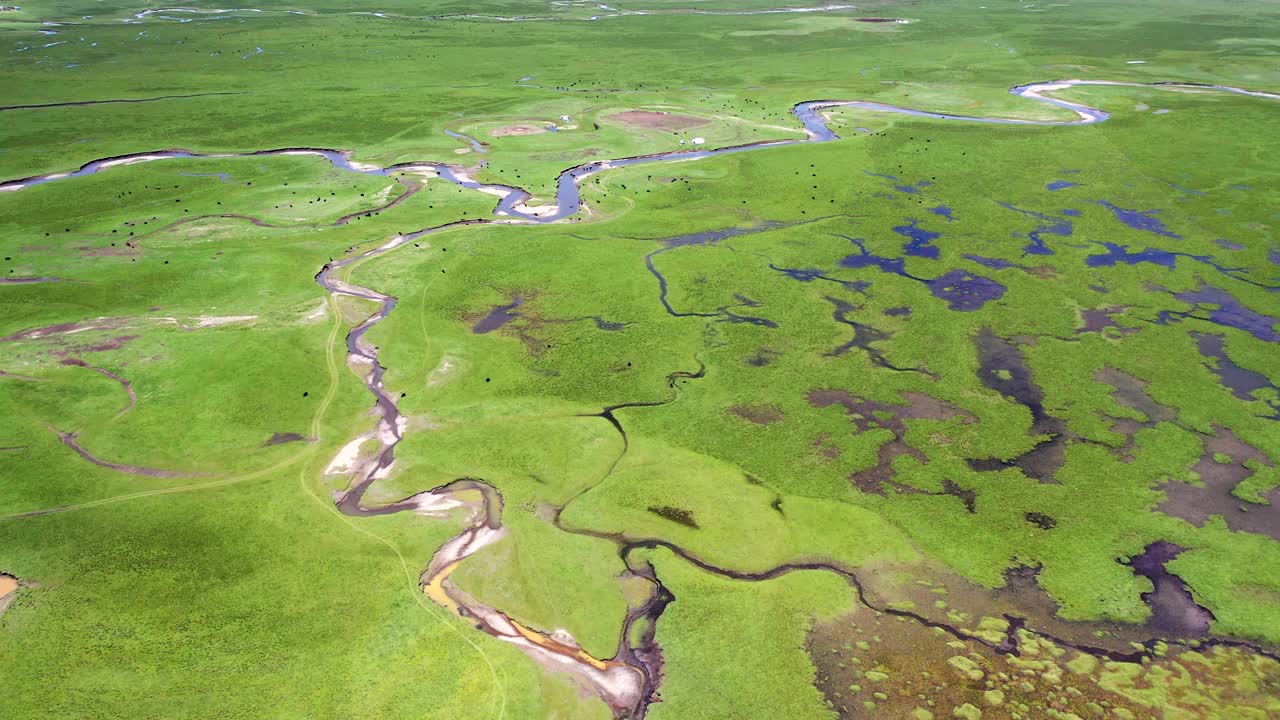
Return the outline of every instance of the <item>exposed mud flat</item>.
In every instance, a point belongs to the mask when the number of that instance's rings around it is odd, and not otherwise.
[[[1143,429],[1153,428],[1166,422],[1180,425],[1178,411],[1154,400],[1147,392],[1148,382],[1111,367],[1104,367],[1093,376],[1099,382],[1112,386],[1112,397],[1118,405],[1136,411],[1145,417],[1141,419],[1103,415],[1112,422],[1111,431],[1123,436],[1127,442],[1113,451],[1122,462],[1132,462],[1135,458],[1137,432]]]
[[[548,132],[548,128],[540,125],[524,124],[517,124],[492,129],[488,133],[493,137],[513,137],[543,134]]]
[[[4,612],[17,597],[17,591],[22,586],[17,578],[8,574],[0,573],[0,615]]]
[[[695,116],[675,114],[664,112],[637,110],[631,110],[607,116],[606,119],[633,126],[665,130],[677,130],[697,127],[708,124],[710,120]]]
[[[1122,315],[1128,308],[1124,306],[1107,307],[1088,309],[1081,311],[1083,325],[1076,330],[1077,334],[1094,333],[1111,333],[1117,335],[1130,335],[1138,332],[1138,328],[1132,328],[1121,325],[1117,322],[1116,317]]]
[[[905,404],[895,404],[866,399],[838,389],[812,390],[808,395],[808,403],[820,408],[838,405],[844,408],[851,422],[860,434],[876,429],[886,429],[893,433],[894,439],[880,446],[877,466],[853,473],[849,480],[861,491],[874,494],[885,494],[888,487],[900,492],[924,492],[894,481],[893,463],[898,456],[909,455],[923,462],[928,462],[924,453],[906,442],[907,420],[918,419],[939,421],[960,417],[965,424],[977,422],[977,418],[964,410],[922,393],[904,392]],[[975,498],[957,485],[942,494],[954,495],[960,498],[971,513]]]
[[[1114,368],[1106,367],[1098,371],[1094,377],[1099,381],[1114,387],[1112,394],[1117,403],[1125,407],[1136,410],[1146,416],[1145,426],[1153,426],[1158,423],[1176,421],[1178,414],[1175,409],[1161,404],[1152,399],[1146,391],[1147,382]]]
[[[1245,465],[1248,460],[1263,466],[1271,466],[1267,454],[1236,437],[1228,428],[1217,427],[1213,436],[1203,437],[1206,452],[1193,468],[1204,485],[1195,485],[1174,480],[1160,485],[1167,498],[1157,506],[1157,511],[1186,520],[1194,525],[1202,527],[1214,516],[1221,516],[1232,530],[1264,535],[1280,541],[1280,487],[1272,488],[1265,497],[1271,503],[1266,505],[1250,503],[1232,493],[1239,484],[1254,474],[1255,470]]]

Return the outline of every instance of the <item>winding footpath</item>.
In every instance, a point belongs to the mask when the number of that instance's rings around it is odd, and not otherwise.
[[[556,515],[555,525],[564,531],[606,538],[616,543],[629,575],[649,582],[649,599],[628,612],[616,655],[609,660],[590,656],[564,631],[546,633],[528,627],[470,596],[451,582],[449,576],[465,559],[506,536],[501,492],[481,479],[465,478],[390,504],[367,506],[362,501],[369,487],[392,473],[396,448],[403,438],[408,422],[397,406],[397,395],[387,390],[377,348],[365,340],[366,334],[394,310],[398,299],[348,281],[344,270],[357,263],[377,257],[431,234],[474,225],[547,223],[568,218],[582,210],[581,183],[588,177],[610,169],[652,163],[683,161],[789,145],[839,140],[822,113],[841,107],[935,119],[1018,125],[1067,126],[1101,123],[1111,116],[1105,111],[1045,95],[1083,85],[1135,86],[1184,91],[1219,91],[1277,100],[1280,95],[1227,86],[1180,83],[1141,84],[1085,80],[1065,80],[1014,87],[1012,94],[1074,112],[1076,119],[1052,121],[943,114],[865,101],[818,100],[800,103],[792,109],[806,131],[805,139],[769,141],[704,150],[685,150],[586,163],[564,170],[558,177],[555,205],[531,205],[532,195],[519,187],[477,182],[462,167],[436,162],[413,162],[384,167],[352,161],[350,151],[315,148],[284,148],[245,153],[202,153],[185,150],[161,150],[95,160],[73,171],[35,176],[0,183],[0,191],[17,192],[33,186],[98,173],[118,166],[180,158],[223,158],[280,155],[320,156],[342,170],[373,175],[418,174],[498,196],[493,218],[459,221],[394,237],[374,249],[323,265],[314,279],[331,294],[373,301],[379,309],[353,328],[346,337],[347,361],[376,399],[377,428],[351,440],[327,468],[326,474],[350,476],[349,489],[337,498],[337,507],[347,516],[370,516],[404,512],[440,517],[462,512],[468,519],[462,531],[435,551],[420,579],[424,591],[435,602],[473,623],[481,631],[516,646],[547,668],[573,676],[600,697],[619,718],[642,718],[655,696],[662,672],[660,651],[653,637],[656,621],[673,598],[648,565],[632,556],[637,549],[665,548],[707,572],[744,581],[767,580],[799,569],[835,572],[848,580],[866,607],[940,629],[958,638],[984,643],[997,652],[1016,654],[1025,619],[1010,617],[1009,637],[999,644],[914,612],[872,605],[853,570],[827,561],[796,561],[761,573],[745,573],[711,565],[678,546],[659,540],[636,540],[564,526]],[[1062,645],[1108,659],[1135,662],[1156,656],[1159,640],[1152,640],[1140,650],[1128,653],[1058,641]],[[623,436],[625,453],[626,433],[612,411],[651,403],[607,407],[599,416],[609,421]],[[90,461],[115,467],[87,454],[70,433],[58,433],[62,441]],[[1275,657],[1250,644],[1213,638],[1202,644],[1243,647]],[[701,377],[705,368],[673,375],[667,380],[674,392],[676,379]],[[371,456],[361,457],[360,447],[373,440],[378,448]],[[132,473],[155,474],[163,471],[130,467]],[[632,629],[642,620],[648,623],[638,638]]]

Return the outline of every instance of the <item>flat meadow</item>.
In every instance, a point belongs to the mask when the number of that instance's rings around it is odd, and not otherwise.
[[[9,717],[749,718],[1268,717],[1280,712],[1280,303],[1273,137],[1280,136],[1280,15],[1263,3],[881,3],[861,8],[778,6],[765,0],[415,4],[157,8],[43,0],[0,15],[0,305],[0,591],[0,666]],[[1015,86],[1074,78],[1123,84],[1051,86],[1042,96],[1107,111],[1106,121],[1083,123],[1073,109],[1009,92]],[[862,101],[818,113],[837,139],[815,143],[792,109],[809,100]],[[571,188],[562,173],[585,164],[595,170]],[[572,198],[580,210],[540,223]]]

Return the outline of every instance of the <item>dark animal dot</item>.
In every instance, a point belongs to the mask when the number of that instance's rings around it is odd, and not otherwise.
[[[309,392],[304,391],[304,392],[302,395],[304,398],[309,396]]]
[[[485,380],[486,383],[489,383],[491,380],[491,378],[486,377]]]

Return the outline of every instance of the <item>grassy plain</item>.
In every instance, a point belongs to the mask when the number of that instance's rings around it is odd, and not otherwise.
[[[840,638],[890,606],[982,639],[1011,585],[1010,570],[1034,568],[1023,643],[1059,627],[1127,653],[1132,637],[1185,641],[1144,595],[1159,588],[1130,561],[1159,540],[1185,549],[1167,564],[1181,605],[1210,612],[1208,633],[1274,653],[1280,642],[1280,422],[1278,211],[1272,159],[1280,104],[1260,97],[1136,87],[1077,87],[1058,95],[1115,113],[1109,122],[1079,127],[989,126],[845,108],[830,113],[842,140],[605,171],[584,183],[585,212],[557,225],[482,224],[450,229],[343,270],[345,279],[399,299],[395,310],[368,334],[409,425],[392,473],[366,496],[385,503],[465,477],[483,478],[503,494],[505,536],[452,573],[457,587],[534,629],[567,632],[596,659],[615,655],[633,593],[620,542],[669,543],[715,572],[664,549],[639,551],[674,598],[656,625],[665,665],[649,717],[869,717],[905,683],[853,703],[829,681],[854,650],[817,653],[828,630]],[[313,280],[321,267],[415,230],[490,216],[498,198],[431,178],[351,173],[313,156],[156,160],[0,194],[0,283],[0,297],[0,517],[0,570],[23,583],[0,619],[8,717],[609,717],[608,708],[571,681],[429,602],[417,584],[432,554],[462,527],[460,517],[345,518],[332,505],[350,479],[324,472],[339,447],[376,424],[363,380],[345,366],[344,336],[375,307],[329,294]],[[436,3],[429,13],[555,18],[517,22],[480,18],[424,19],[421,4],[362,6],[268,3],[257,12],[149,14],[124,3],[41,2],[0,14],[8,70],[0,78],[0,180],[73,170],[96,158],[167,149],[236,153],[293,147],[347,150],[366,163],[448,162],[551,201],[558,172],[577,163],[687,148],[801,137],[791,106],[808,99],[861,99],[947,113],[1063,121],[1070,113],[1008,94],[1014,84],[1059,78],[1216,83],[1277,92],[1280,16],[1263,3],[900,4],[805,14],[691,14],[683,3],[627,2],[618,18],[588,4]],[[1277,664],[1246,647],[1247,662],[1205,661],[1196,688],[1239,676],[1250,692],[1153,695],[1128,686],[1144,665],[1117,661],[1070,711],[1085,714],[1091,701],[1154,717],[1164,705],[1205,718],[1275,711]],[[1004,288],[973,310],[958,310],[932,281],[957,271]],[[626,110],[666,111],[707,121],[672,130],[638,128],[616,118]],[[822,568],[750,580],[790,562],[852,571],[870,592]],[[58,438],[60,430],[105,463],[162,471],[146,475],[91,463]],[[996,370],[979,343],[988,331],[1012,348]],[[698,3],[710,12],[774,9],[765,0]],[[513,322],[477,334],[486,315],[519,299]],[[1057,434],[1063,448],[1048,470],[1031,454]],[[519,136],[493,132],[519,123],[558,131]],[[1212,517],[1170,499],[1192,491]],[[856,23],[863,15],[909,18],[910,24]],[[121,98],[146,102],[16,108]],[[984,718],[1018,711],[991,703]]]

